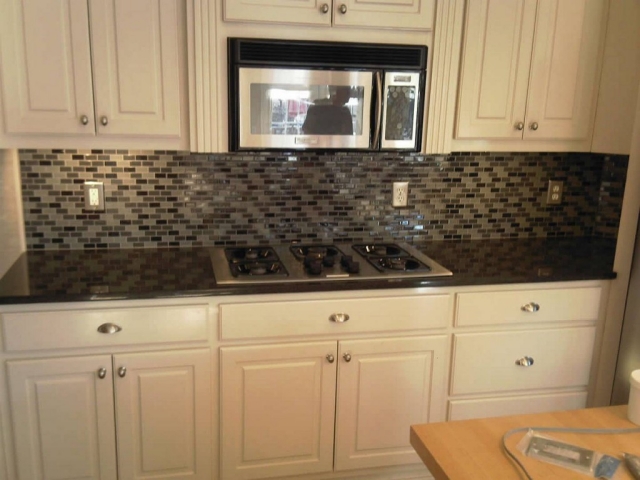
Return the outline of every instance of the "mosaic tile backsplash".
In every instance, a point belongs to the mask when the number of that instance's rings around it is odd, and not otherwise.
[[[362,154],[306,154],[302,155],[192,154],[185,152],[153,152],[94,150],[20,150],[20,156],[26,236],[29,249],[83,249],[210,246],[217,245],[344,241],[406,241],[412,243],[435,240],[562,237],[579,236],[616,237],[628,160],[628,156],[581,153],[455,153],[445,156]],[[83,186],[84,180],[104,181],[106,211],[97,214],[84,211]],[[391,206],[391,188],[394,181],[409,181],[409,206],[397,209]],[[565,181],[563,205],[546,206],[547,181],[551,179]]]

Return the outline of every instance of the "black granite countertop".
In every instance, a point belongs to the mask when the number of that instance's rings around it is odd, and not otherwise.
[[[93,251],[31,251],[23,254],[0,281],[0,304],[13,304],[128,299],[139,299],[325,291],[453,286],[586,280],[615,278],[613,267],[616,240],[593,238],[560,238],[556,239],[523,239],[433,242],[415,246],[454,273],[452,277],[419,279],[312,282],[300,284],[217,286],[215,280],[207,248],[107,250]]]

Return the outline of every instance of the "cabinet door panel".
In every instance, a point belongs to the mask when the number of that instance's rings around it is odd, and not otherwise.
[[[336,425],[335,468],[339,470],[376,467],[421,462],[409,442],[409,427],[413,424],[444,420],[444,407],[447,336],[437,336],[339,342],[339,370]],[[351,355],[350,362],[345,360],[345,354]]]
[[[252,479],[331,471],[333,464],[333,450],[336,368],[335,360],[331,363],[325,358],[329,354],[336,356],[336,341],[296,344],[221,348],[221,367],[222,479]]]
[[[331,25],[331,0],[322,1],[318,0],[224,0],[223,13],[225,21],[243,21],[277,23],[329,26]],[[326,3],[330,7],[326,14],[321,11],[321,6]]]
[[[120,478],[135,479],[154,477],[175,480],[202,480],[211,478],[210,453],[211,424],[210,409],[210,353],[208,349],[177,351],[114,355],[114,370],[118,371],[122,367],[126,368],[125,376],[115,375],[119,473]]]
[[[333,4],[334,12],[334,25],[339,26],[354,26],[422,30],[431,30],[433,26],[435,7],[435,0],[377,0],[373,1],[353,0],[335,0]],[[344,4],[347,8],[346,14],[341,13],[340,8]]]
[[[465,400],[450,400],[448,419],[451,421],[525,414],[578,409],[586,408],[587,396],[587,391],[567,393],[488,398]]]
[[[95,0],[90,3],[91,30],[97,129],[101,134],[180,136],[180,115],[179,50],[180,46],[179,23],[179,2],[175,0]],[[107,117],[107,125],[102,124],[102,117]]]
[[[0,9],[0,29],[1,59],[3,67],[2,89],[7,133],[95,134],[87,3],[68,0],[8,0]],[[79,118],[85,114],[89,122],[84,126]]]
[[[522,132],[514,127],[517,123],[524,122],[531,52],[535,20],[536,0],[516,0],[508,2],[493,0],[475,0],[467,4],[467,15],[460,83],[456,138],[492,138],[515,139],[522,138]]]
[[[588,136],[595,111],[599,50],[601,41],[604,9],[604,0],[576,0],[568,2],[559,0],[540,0],[537,17],[536,34],[532,58],[531,77],[527,107],[527,127],[525,131],[525,138],[559,138],[582,139]],[[538,129],[534,131],[528,127],[535,121],[538,125]]]
[[[596,330],[596,326],[572,328],[507,332],[496,332],[461,334],[454,335],[453,373],[451,395],[497,392],[523,391],[547,388],[584,387],[588,385]],[[532,364],[525,366],[517,362],[526,357],[532,358]]]
[[[7,362],[18,476],[20,480],[81,478],[87,480],[116,480],[116,466],[113,391],[110,356],[90,356],[26,361]],[[105,378],[100,379],[96,373],[102,368],[108,369]]]

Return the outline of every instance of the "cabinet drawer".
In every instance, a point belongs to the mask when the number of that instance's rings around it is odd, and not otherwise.
[[[457,295],[457,305],[456,326],[468,326],[535,323],[542,322],[583,321],[596,321],[598,318],[601,294],[601,287],[587,287],[581,288],[551,289],[462,293]],[[531,305],[533,311],[527,311],[526,305]]]
[[[221,338],[227,340],[231,339],[276,337],[350,333],[419,330],[431,329],[444,327],[449,323],[450,295],[443,295],[386,297],[362,299],[352,299],[224,304],[220,305],[221,325]],[[346,314],[350,318],[344,322],[331,321],[330,317],[335,314]]]
[[[464,394],[526,390],[549,388],[586,386],[588,384],[596,327],[583,327],[502,333],[454,334],[454,356],[452,388],[451,394]],[[529,366],[521,366],[516,362],[525,357],[533,358],[533,364]]]
[[[2,315],[5,350],[10,351],[20,351],[107,346],[135,344],[146,344],[203,341],[208,339],[207,315],[208,309],[207,305],[194,305],[190,306],[172,306],[116,309],[72,310],[44,312],[7,313]],[[106,334],[98,332],[98,327],[107,323],[114,323],[122,329],[116,333]]]
[[[477,418],[483,418],[534,413],[542,413],[554,411],[568,410],[586,408],[587,391],[556,394],[517,396],[498,398],[488,398],[468,400],[454,400],[449,403],[448,420],[463,420]]]

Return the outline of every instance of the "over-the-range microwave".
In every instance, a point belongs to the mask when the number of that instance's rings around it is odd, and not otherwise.
[[[269,39],[229,38],[228,43],[229,77],[229,145],[231,151],[312,149],[317,150],[390,150],[419,151],[421,144],[427,58],[427,46],[279,40]]]

